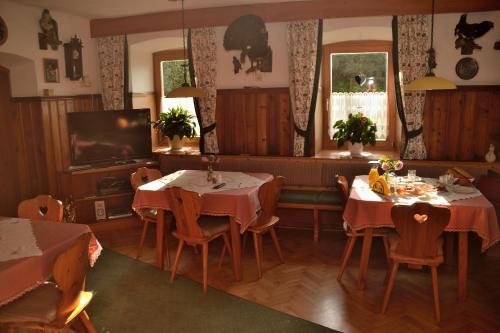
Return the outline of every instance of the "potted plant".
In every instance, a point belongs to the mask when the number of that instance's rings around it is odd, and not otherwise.
[[[376,141],[376,133],[377,129],[373,121],[361,113],[354,114],[356,115],[349,114],[348,119],[346,120],[338,120],[333,127],[336,131],[332,137],[337,140],[337,146],[341,148],[347,141],[351,155],[352,156],[360,156],[364,145],[375,145]]]
[[[178,150],[182,149],[184,137],[191,138],[196,137],[195,123],[192,115],[189,114],[188,110],[181,107],[172,107],[165,113],[161,113],[158,120],[152,122],[153,128],[158,129],[165,136],[169,138],[171,150]]]

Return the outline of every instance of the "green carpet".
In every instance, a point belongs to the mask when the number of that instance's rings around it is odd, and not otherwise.
[[[99,332],[121,333],[134,332],[148,333],[165,332],[234,332],[238,333],[251,332],[336,332],[325,327],[282,313],[211,288],[207,294],[203,294],[201,285],[185,278],[178,276],[174,283],[169,283],[169,272],[161,271],[152,266],[122,255],[109,251],[103,251],[94,268],[90,270],[87,279],[87,290],[94,290],[96,294],[88,308],[88,313]]]

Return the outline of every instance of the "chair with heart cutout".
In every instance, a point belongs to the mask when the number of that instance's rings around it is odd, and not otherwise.
[[[434,206],[430,204],[419,202],[410,206],[404,205],[395,205],[391,211],[391,216],[398,235],[392,234],[389,236],[391,267],[389,271],[389,280],[385,292],[382,309],[382,314],[386,311],[396,275],[398,270],[399,264],[403,263],[411,265],[422,266],[428,266],[431,268],[434,297],[435,313],[437,321],[440,321],[440,312],[437,267],[444,261],[443,254],[443,240],[441,236],[450,219],[450,210],[445,207]]]
[[[37,197],[30,199],[25,200],[21,202],[18,206],[18,217],[30,219],[36,221],[45,221],[62,222],[63,218],[63,206],[62,202],[53,198],[49,195],[38,195]]]

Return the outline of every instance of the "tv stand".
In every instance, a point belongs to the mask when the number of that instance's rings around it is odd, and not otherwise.
[[[129,184],[130,174],[140,167],[159,168],[159,163],[153,160],[143,159],[144,160],[120,161],[122,163],[91,165],[73,167],[67,171],[58,173],[61,194],[60,198],[67,198],[70,196],[73,198],[76,216],[76,222],[88,224],[105,222],[110,220],[114,217],[113,212],[125,212],[131,210],[131,205],[133,200],[134,192],[131,187],[121,188],[117,191],[99,191],[98,185],[104,178],[113,178],[121,180]],[[103,220],[97,220],[95,212],[95,201],[104,201],[107,219]]]

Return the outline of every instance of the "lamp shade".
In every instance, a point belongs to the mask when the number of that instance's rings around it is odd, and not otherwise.
[[[409,84],[404,87],[405,91],[431,90],[450,90],[457,89],[456,85],[452,82],[448,80],[441,77],[435,76],[425,76],[420,78],[413,81]]]
[[[201,98],[206,97],[205,93],[202,89],[194,87],[186,86],[181,86],[169,92],[166,96],[167,98],[171,98],[192,97]]]

